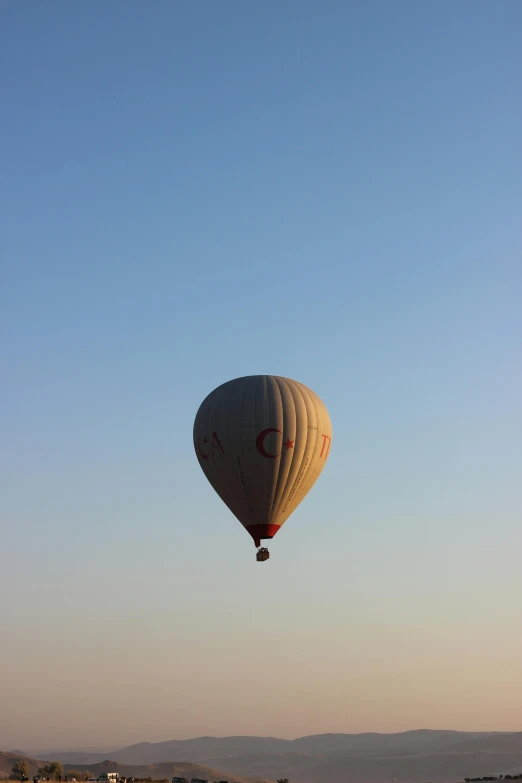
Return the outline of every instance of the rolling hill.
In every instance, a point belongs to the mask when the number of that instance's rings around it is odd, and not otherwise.
[[[292,740],[269,737],[243,736],[223,737],[202,737],[185,740],[174,740],[156,743],[142,742],[105,754],[75,752],[59,753],[40,753],[39,757],[48,760],[59,759],[62,763],[93,764],[108,758],[123,764],[145,765],[182,759],[194,763],[216,766],[228,759],[250,758],[249,764],[255,755],[261,761],[261,756],[279,754],[293,758],[296,754],[304,757],[310,757],[310,763],[327,761],[352,755],[386,755],[400,753],[430,753],[448,749],[464,742],[471,742],[496,736],[504,736],[486,732],[462,732],[446,730],[414,730],[399,733],[385,734],[376,733],[311,735]]]
[[[418,730],[392,734],[336,734],[314,735],[293,740],[287,740],[271,737],[205,737],[156,743],[139,743],[114,752],[109,760],[100,758],[97,754],[70,751],[62,754],[43,754],[44,760],[60,760],[68,769],[89,770],[95,775],[103,771],[117,771],[131,777],[169,778],[173,776],[206,778],[210,781],[224,779],[238,783],[289,778],[290,783],[387,783],[394,778],[403,783],[456,783],[466,777],[481,777],[486,775],[515,774],[522,770],[522,733],[484,733],[426,730]],[[12,754],[6,765],[10,769],[14,762]]]
[[[453,746],[454,752],[475,753],[518,753],[522,752],[522,732],[515,732],[517,733],[492,735],[485,737],[461,742]]]
[[[35,775],[39,766],[41,766],[40,762],[17,751],[10,751],[4,752],[0,751],[0,778],[8,777],[15,762],[21,759],[25,759],[29,764],[30,772],[30,776]]]
[[[248,777],[232,775],[210,767],[184,762],[170,762],[148,765],[123,765],[109,759],[94,765],[64,764],[64,773],[69,772],[73,769],[80,772],[89,771],[94,777],[98,777],[102,772],[114,771],[128,777],[144,778],[149,777],[156,780],[169,779],[175,776],[184,777],[190,780],[194,777],[210,780],[226,780],[230,783],[275,783],[263,778],[256,777],[255,781]],[[29,776],[35,775],[39,767],[47,762],[43,760],[37,760],[22,754],[0,751],[0,778],[7,778],[11,772],[12,768],[16,761],[24,759],[28,762],[30,767]],[[52,760],[60,760],[56,758]]]

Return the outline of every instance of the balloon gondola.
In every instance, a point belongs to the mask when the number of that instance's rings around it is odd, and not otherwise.
[[[319,397],[305,385],[285,377],[269,375],[257,375],[237,378],[218,386],[202,402],[196,415],[193,429],[194,447],[200,465],[210,484],[251,536],[258,550],[256,560],[264,563],[270,556],[268,550],[260,545],[262,540],[272,539],[308,493],[321,473],[330,453],[332,430],[328,411]]]

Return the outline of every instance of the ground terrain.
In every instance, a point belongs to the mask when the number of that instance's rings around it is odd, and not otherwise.
[[[61,761],[66,769],[89,770],[95,775],[103,771],[116,771],[131,777],[169,778],[174,776],[206,778],[210,781],[227,780],[237,783],[261,783],[289,777],[290,783],[390,783],[394,778],[399,783],[456,783],[467,777],[497,776],[522,772],[522,733],[482,733],[428,730],[419,730],[392,734],[336,734],[314,735],[291,740],[269,737],[205,737],[156,743],[143,742],[113,751],[109,755],[82,751],[52,751],[38,754],[40,764],[55,760]],[[0,775],[9,772],[16,757],[5,753],[0,756]],[[39,762],[30,758],[32,775]]]

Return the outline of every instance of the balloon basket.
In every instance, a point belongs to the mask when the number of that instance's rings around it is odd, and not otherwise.
[[[256,554],[256,561],[259,562],[263,562],[269,559],[270,558],[270,554],[267,548],[261,547]]]

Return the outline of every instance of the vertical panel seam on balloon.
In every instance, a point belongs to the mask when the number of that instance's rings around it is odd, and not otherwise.
[[[291,473],[295,457],[295,443],[292,452],[292,456],[284,487],[275,514],[276,518],[279,514],[284,497],[286,505],[288,496],[285,499],[285,494],[289,477]],[[297,406],[295,402],[294,389],[294,382],[290,379],[281,378],[282,381],[290,391],[290,393],[294,402],[295,422],[295,438],[297,439],[298,422],[297,419]],[[306,448],[306,441],[305,443],[302,458],[296,473],[296,478],[297,478],[304,456]],[[308,415],[306,411],[307,418],[308,420]],[[306,410],[306,404],[305,406],[305,412]]]
[[[294,481],[281,509],[278,507],[277,513],[283,513],[286,509],[296,493],[306,473],[307,465],[302,465],[305,460],[307,442],[305,441],[301,459],[299,466],[296,472]],[[292,383],[291,388],[293,396],[296,391],[300,396],[303,403],[306,415],[306,426],[307,438],[308,436],[308,410],[299,384],[289,379],[287,381]],[[296,439],[297,437],[297,417],[296,419]],[[283,498],[282,496],[279,506],[283,503]]]
[[[303,490],[307,483],[307,479],[310,468],[311,457],[308,456],[302,470],[300,469],[297,476],[291,491],[288,496],[283,509],[281,513],[284,513],[290,502],[292,502],[298,494],[299,489]],[[305,402],[305,408],[307,412],[307,442],[306,446],[308,446],[309,432],[309,427],[308,408]],[[315,411],[315,407],[312,398],[306,393],[306,398],[308,401],[311,409]],[[310,451],[312,456],[315,450],[316,438]],[[298,384],[299,389],[304,401],[305,397],[302,391],[301,384]],[[298,502],[297,505],[303,500],[306,495],[305,493]],[[305,457],[303,453],[303,462]]]
[[[273,497],[271,488],[273,483],[273,467],[268,460],[262,460],[263,480],[262,485],[264,493],[268,496],[269,489],[270,487],[270,498],[267,502],[264,508],[265,513],[262,522],[268,524],[269,522]],[[261,427],[257,429],[261,432],[272,420],[272,410],[273,406],[270,391],[270,386],[268,380],[269,376],[265,374],[263,376],[263,386],[264,392],[268,405],[268,411],[266,421],[264,415]]]
[[[251,425],[252,425],[254,437],[256,433],[256,413],[257,391],[260,381],[260,376],[255,376],[255,380],[253,392],[253,413]],[[254,507],[254,514],[257,518],[257,509],[259,506],[259,489],[258,482],[254,480],[255,493],[253,501]],[[249,440],[248,445],[249,450],[253,449],[252,448],[252,444]],[[251,465],[251,461],[250,459],[249,465]]]
[[[315,406],[317,413],[318,426],[316,443],[314,449],[314,455],[321,446],[321,437],[322,431],[326,428],[327,422],[330,426],[331,432],[331,424],[328,412],[323,402],[316,393],[309,389],[308,390],[312,398],[315,402]],[[311,465],[309,473],[306,478],[306,481],[303,489],[304,493],[302,500],[315,484],[325,466],[325,462],[318,456],[315,464]]]
[[[276,376],[270,376],[273,382],[271,389],[277,389],[277,393],[279,394],[279,401],[281,409],[283,421],[283,430],[284,428],[284,412],[281,394],[277,380]],[[269,524],[272,517],[272,511],[275,499],[277,493],[278,479],[276,479],[274,488],[272,492],[267,522]],[[279,455],[278,460],[278,476],[281,462],[281,458]],[[274,415],[275,413],[276,405],[276,401],[274,398]],[[273,485],[274,473],[274,469],[272,475],[272,483]]]
[[[314,469],[313,457],[319,444],[318,431],[319,433],[319,422],[321,419],[321,413],[323,406],[319,399],[311,392],[308,396],[312,407],[315,411],[317,425],[315,439],[313,448],[311,452],[310,462],[305,475],[304,475],[299,488],[300,492],[300,500],[298,501],[298,505],[302,502],[315,483],[313,479],[315,467]],[[307,393],[312,391],[304,387]],[[296,490],[296,494],[298,494],[298,490]]]
[[[235,509],[239,510],[237,505],[235,488],[236,483],[234,474],[230,473],[229,465],[231,461],[233,450],[232,441],[230,433],[230,402],[234,394],[234,384],[230,381],[230,388],[231,392],[230,397],[222,393],[223,423],[224,428],[226,423],[227,438],[229,446],[229,459],[224,460],[224,470],[231,499]],[[236,512],[232,511],[235,517],[238,518]]]
[[[277,507],[278,507],[282,497],[291,468],[293,457],[293,453],[290,457],[290,463],[287,470],[286,469],[286,454],[283,455],[283,445],[282,443],[277,484],[274,499],[278,497]],[[283,416],[282,435],[284,439],[285,431],[286,426],[287,428],[284,402],[283,400],[282,387],[280,383],[281,378],[279,376],[275,376],[276,383],[278,387],[280,395]],[[289,391],[294,410],[294,416],[296,419],[295,402],[287,384],[285,383],[287,391]],[[284,478],[281,468],[282,463],[286,472],[286,476]],[[274,519],[274,511],[272,510],[271,515],[271,519]]]
[[[243,413],[244,393],[249,385],[251,376],[245,377],[244,382],[241,388],[239,425],[239,429],[241,457],[243,458],[243,463],[237,456],[237,460],[239,471],[240,482],[242,486],[247,504],[247,511],[252,512],[253,508],[249,493],[249,490],[245,473],[245,459],[243,435]]]

